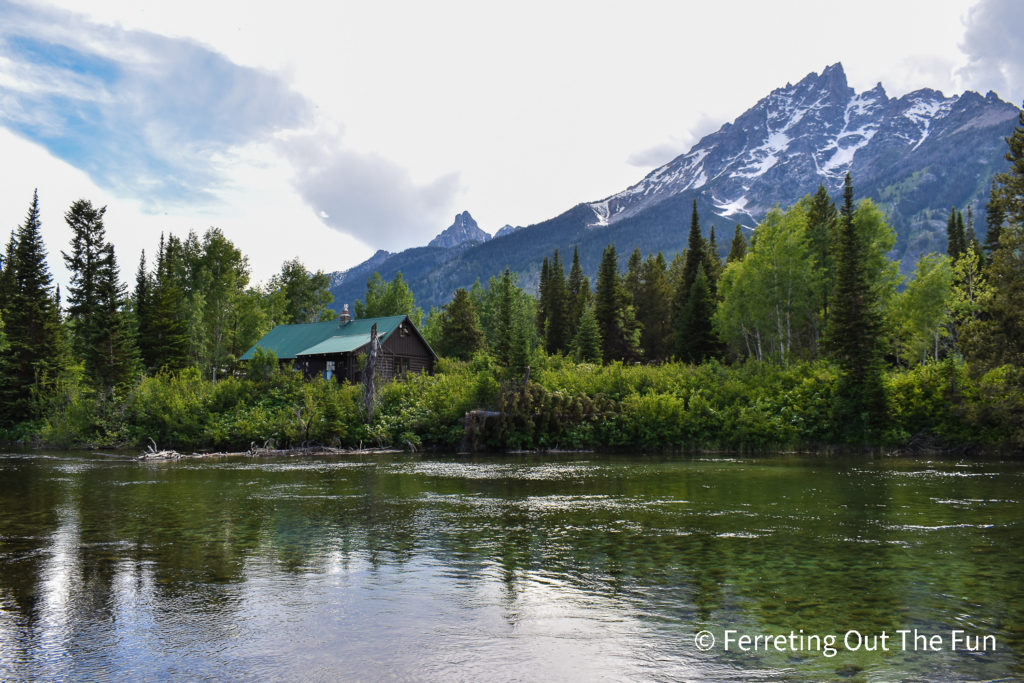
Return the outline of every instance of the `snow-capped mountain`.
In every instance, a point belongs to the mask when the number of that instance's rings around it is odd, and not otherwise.
[[[666,199],[687,192],[704,197],[718,216],[754,225],[773,205],[789,206],[822,183],[831,191],[840,188],[844,175],[850,171],[860,196],[871,196],[897,215],[905,208],[914,208],[910,215],[895,216],[910,221],[919,207],[899,207],[879,190],[904,180],[904,170],[925,172],[922,184],[943,185],[943,169],[932,166],[936,154],[949,158],[961,156],[983,176],[990,159],[955,147],[973,144],[972,133],[984,135],[983,149],[997,148],[1017,117],[1016,107],[1001,101],[993,92],[985,98],[972,92],[950,98],[934,90],[922,89],[892,100],[880,84],[861,94],[850,88],[841,64],[833,64],[819,74],[811,73],[798,83],[775,90],[735,120],[702,139],[693,149],[654,171],[624,191],[592,204],[594,226],[610,225],[642,213]],[[935,207],[963,206],[974,193],[976,182],[967,187],[949,187]]]
[[[949,97],[928,88],[890,99],[881,84],[858,94],[848,84],[842,65],[836,64],[770,93],[733,121],[699,141],[692,149],[653,171],[630,188],[599,201],[580,204],[555,217],[532,226],[502,229],[492,240],[474,243],[455,237],[459,249],[441,248],[454,225],[427,246],[392,254],[383,251],[334,280],[336,306],[365,296],[365,280],[376,271],[389,280],[400,270],[422,307],[446,303],[458,287],[470,287],[477,278],[484,282],[508,266],[519,275],[519,283],[528,288],[536,285],[541,261],[558,247],[566,261],[577,247],[584,270],[593,276],[605,245],[616,244],[622,263],[635,246],[645,253],[661,251],[669,258],[685,246],[692,202],[696,201],[705,235],[717,226],[717,244],[724,253],[737,222],[751,228],[774,206],[788,207],[823,184],[837,200],[845,174],[851,172],[857,200],[869,197],[879,205],[898,235],[893,257],[901,260],[904,272],[910,272],[921,254],[946,250],[945,225],[951,207],[973,207],[977,234],[984,237],[984,207],[993,173],[1005,170],[1006,137],[1012,133],[1020,110],[991,92],[984,97],[973,91]]]

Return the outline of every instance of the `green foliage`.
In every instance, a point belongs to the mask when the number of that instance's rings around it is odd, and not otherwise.
[[[96,210],[88,200],[79,200],[73,203],[65,215],[65,219],[72,232],[71,253],[62,255],[72,278],[68,292],[68,310],[67,319],[72,335],[72,346],[77,357],[82,359],[87,376],[96,388],[109,394],[115,386],[128,384],[137,369],[138,354],[129,316],[125,308],[125,289],[121,282],[113,245],[107,242],[103,222],[106,206]]]
[[[369,318],[402,315],[408,315],[414,324],[418,326],[422,323],[423,315],[423,310],[416,306],[413,294],[404,280],[400,271],[390,282],[384,282],[380,274],[375,272],[367,283],[366,302],[356,299],[355,306],[356,318]]]
[[[715,326],[734,355],[751,357],[761,360],[772,359],[784,363],[796,358],[809,356],[816,340],[816,325],[821,296],[820,269],[816,268],[808,240],[808,221],[806,213],[798,206],[783,214],[774,208],[758,227],[745,259],[730,263],[723,274],[719,289],[723,300],[715,315]]]
[[[297,257],[284,263],[279,274],[275,275],[268,284],[268,295],[272,300],[270,306],[273,312],[273,324],[291,324],[317,322],[332,318],[335,312],[327,307],[334,299],[329,289],[329,276],[322,271],[310,273]]]
[[[439,354],[465,360],[484,347],[484,336],[475,307],[467,291],[461,287],[456,292],[452,300],[440,314],[439,325],[439,332],[436,349]]]
[[[741,261],[746,255],[747,248],[746,241],[743,235],[741,225],[737,223],[733,239],[730,246],[730,250],[726,260],[726,264],[732,263],[736,261]]]
[[[33,417],[31,392],[43,390],[57,378],[66,363],[66,350],[60,327],[59,312],[46,259],[47,255],[42,239],[39,215],[38,194],[34,195],[24,222],[12,236],[7,248],[3,274],[3,311],[8,350],[0,357],[0,426],[10,426]]]
[[[926,361],[929,356],[935,361],[939,361],[940,343],[949,336],[950,310],[952,303],[954,274],[948,257],[931,253],[921,258],[916,266],[914,276],[903,292],[897,295],[889,311],[889,327],[893,332],[894,336],[891,346],[896,350],[897,358],[910,363]]]

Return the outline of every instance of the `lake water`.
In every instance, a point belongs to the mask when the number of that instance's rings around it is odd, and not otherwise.
[[[1023,679],[1024,671],[1024,463],[807,456],[666,458],[581,455],[468,458],[403,455],[318,459],[141,462],[72,454],[0,455],[0,679],[303,679],[530,680]]]

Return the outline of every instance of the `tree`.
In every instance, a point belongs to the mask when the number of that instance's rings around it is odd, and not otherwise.
[[[700,363],[719,354],[719,342],[712,327],[711,320],[715,310],[714,300],[709,281],[704,272],[703,264],[700,264],[680,319],[679,338],[676,346],[681,360],[692,363]]]
[[[741,225],[737,223],[733,239],[730,246],[730,250],[726,260],[726,264],[742,260],[746,254],[746,241],[742,233]]]
[[[993,180],[990,190],[989,200],[986,207],[986,235],[984,247],[986,255],[990,257],[998,247],[1001,232],[1005,219],[1005,213],[1002,207],[1001,193],[997,175]]]
[[[712,226],[705,244],[705,250],[703,263],[711,292],[714,298],[717,298],[717,288],[719,279],[723,270],[723,266],[716,242],[714,227]]]
[[[580,320],[583,311],[589,302],[590,294],[589,280],[583,273],[579,258],[578,247],[574,247],[573,258],[567,282],[567,307],[568,329],[575,330],[579,328]]]
[[[962,255],[966,248],[966,236],[962,214],[953,206],[947,221],[947,255],[954,261]]]
[[[895,332],[895,346],[898,359],[923,362],[930,356],[937,361],[940,353],[940,341],[949,335],[949,317],[954,274],[949,257],[934,254],[921,257],[916,266],[914,276],[903,292],[899,294],[891,311],[893,318],[892,327]],[[968,253],[973,254],[973,248],[968,247]]]
[[[422,323],[423,313],[421,309],[415,305],[414,295],[405,281],[401,272],[397,273],[394,279],[385,283],[379,273],[375,272],[367,282],[367,291],[365,304],[358,299],[355,303],[356,318],[369,318],[402,315],[408,315],[414,324],[418,326]]]
[[[45,391],[64,366],[65,360],[61,340],[59,313],[52,287],[52,280],[46,260],[47,253],[42,239],[37,192],[35,192],[24,222],[13,236],[4,264],[5,294],[4,320],[8,349],[0,358],[0,424],[11,425],[32,417],[32,388]]]
[[[475,307],[466,289],[460,287],[441,313],[438,352],[443,355],[464,360],[468,359],[477,351],[484,347],[484,336]]]
[[[870,440],[880,430],[885,411],[885,397],[882,382],[882,316],[878,290],[869,278],[870,257],[869,236],[860,233],[855,222],[852,181],[848,172],[844,182],[844,199],[838,226],[836,257],[836,280],[831,302],[826,337],[830,354],[839,369],[835,423],[842,426],[847,438]]]
[[[274,307],[274,324],[292,324],[317,322],[333,318],[336,312],[327,307],[334,300],[329,288],[329,276],[319,270],[314,273],[309,272],[297,257],[283,263],[280,273],[272,277],[268,285],[269,294],[281,303]],[[379,279],[380,274],[374,274]]]
[[[601,363],[602,357],[602,345],[599,327],[593,305],[586,307],[582,313],[577,333],[574,342],[574,356],[577,361]]]
[[[821,272],[816,268],[808,235],[809,229],[807,213],[798,205],[784,214],[774,208],[756,229],[746,258],[727,265],[720,286],[722,300],[714,319],[714,326],[736,355],[747,355],[760,360],[772,358],[784,364],[812,348],[814,343],[821,286]]]
[[[639,356],[639,340],[640,332],[633,306],[627,303],[627,296],[618,272],[617,258],[614,244],[610,244],[604,250],[599,268],[595,301],[595,314],[602,342],[602,356],[605,361],[616,360],[636,360]]]
[[[183,369],[191,364],[190,354],[189,303],[186,299],[184,280],[183,248],[181,241],[171,234],[165,242],[162,234],[149,302],[149,335],[140,339],[144,359],[150,372]]]
[[[546,290],[546,299],[545,306],[547,318],[545,332],[545,345],[548,353],[560,353],[568,347],[571,337],[568,330],[567,319],[568,302],[564,270],[556,248],[551,262]]]
[[[663,255],[660,251],[656,256],[649,255],[642,266],[642,282],[638,301],[636,305],[637,318],[641,326],[641,347],[645,358],[652,361],[666,360],[671,353],[672,326],[671,311],[672,294],[667,265]]]
[[[983,274],[980,251],[969,245],[966,253],[952,265],[952,280],[953,284],[949,302],[953,343],[965,357],[975,357],[986,344],[983,315],[992,297],[992,291]]]
[[[807,240],[813,264],[820,274],[821,289],[819,305],[820,319],[815,328],[815,339],[819,336],[818,332],[826,323],[828,316],[828,307],[835,281],[835,261],[836,235],[838,215],[835,204],[831,199],[823,185],[819,184],[818,188],[807,204]]]
[[[701,235],[696,200],[693,200],[692,214],[685,259],[678,299],[680,311],[684,304],[696,276],[697,269],[706,258],[706,247],[705,242]]]
[[[133,376],[137,363],[137,352],[128,313],[125,309],[125,289],[121,282],[113,245],[106,241],[103,219],[107,207],[96,208],[85,199],[74,202],[65,214],[65,219],[72,232],[71,253],[63,253],[63,259],[71,275],[68,297],[67,319],[72,335],[72,346],[78,358],[82,359],[86,374],[95,388],[108,395],[115,386],[127,383]]]
[[[1001,233],[999,246],[995,251],[986,272],[986,278],[992,294],[983,309],[987,319],[982,328],[981,344],[974,356],[990,367],[1007,363],[1024,366],[1024,226],[1011,223],[1004,227]]]
[[[536,319],[537,331],[541,338],[546,340],[548,292],[548,286],[550,279],[550,264],[549,260],[546,256],[543,261],[539,278],[536,314]]]
[[[1019,227],[1024,225],[1024,110],[1018,114],[1018,124],[1011,135],[1005,139],[1008,147],[1005,159],[1011,163],[1008,171],[996,175],[994,184],[997,188],[996,193],[1000,209],[1006,221]]]

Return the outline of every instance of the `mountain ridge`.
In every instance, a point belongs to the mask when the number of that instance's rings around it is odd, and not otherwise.
[[[521,286],[535,287],[541,260],[558,247],[567,258],[573,247],[579,248],[584,271],[593,276],[605,244],[617,244],[621,264],[636,245],[643,253],[663,251],[668,259],[684,247],[692,202],[696,200],[705,236],[713,226],[719,226],[718,246],[724,251],[736,223],[754,227],[773,206],[788,207],[823,184],[837,198],[846,172],[851,172],[858,199],[872,198],[886,214],[898,237],[892,254],[908,272],[923,253],[945,250],[945,223],[950,206],[973,206],[980,221],[992,174],[1004,169],[1005,137],[1011,133],[1020,109],[990,92],[985,96],[972,91],[949,96],[925,87],[895,98],[889,97],[881,83],[859,94],[849,85],[840,62],[769,93],[735,119],[702,138],[686,152],[655,169],[624,190],[597,201],[580,203],[555,217],[531,226],[502,230],[487,242],[463,242],[457,250],[444,249],[434,243],[379,259],[378,255],[346,272],[333,289],[336,302],[349,303],[365,295],[365,281],[376,270],[389,279],[401,270],[421,306],[445,304],[457,287],[469,287],[477,277],[484,281],[507,266],[519,274]]]

